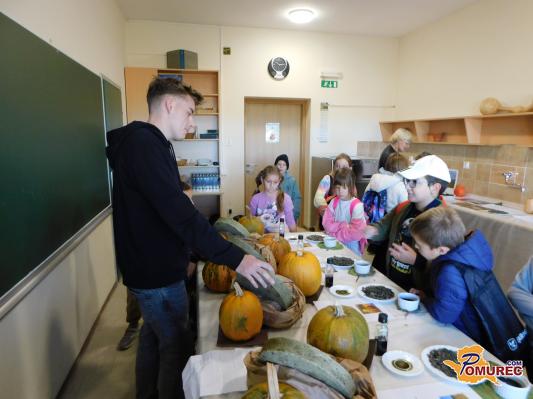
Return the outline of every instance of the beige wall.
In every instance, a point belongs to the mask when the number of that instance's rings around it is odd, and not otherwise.
[[[311,98],[310,114],[311,155],[335,154],[342,151],[355,154],[357,140],[376,140],[380,138],[378,120],[392,118],[394,113],[392,108],[379,108],[351,107],[355,105],[393,105],[395,100],[396,69],[398,45],[398,39],[326,34],[291,31],[209,26],[141,21],[131,21],[126,24],[127,66],[166,67],[165,53],[170,50],[184,48],[199,52],[199,69],[219,69],[221,73],[221,170],[225,192],[222,205],[223,215],[230,207],[235,214],[244,212],[244,97]],[[267,73],[267,63],[273,56],[284,56],[288,58],[291,70],[289,76],[283,81],[274,81]],[[320,123],[320,103],[324,101],[332,104],[329,116],[329,143],[318,143]],[[321,89],[320,76],[321,71],[336,71],[345,74],[337,89]],[[220,54],[220,47],[232,47],[231,55],[224,56]],[[310,199],[308,193],[303,199]]]
[[[432,144],[412,143],[408,152],[401,154],[408,158],[424,151],[440,156],[446,162],[449,167],[459,171],[458,183],[463,184],[469,193],[515,203],[521,206],[529,198],[533,198],[533,148],[513,145],[490,146],[474,145],[444,144],[445,143]],[[387,143],[377,142],[358,142],[358,155],[376,157],[380,155]],[[525,185],[526,189],[523,193],[518,189],[506,185],[502,173],[509,171],[518,172],[517,184]],[[464,161],[469,161],[469,169],[464,168]]]
[[[530,49],[530,40],[533,35],[533,25],[530,20],[533,13],[533,2],[529,0],[482,0],[453,14],[413,32],[401,38],[398,77],[398,107],[397,119],[426,118],[479,114],[479,104],[485,97],[496,97],[503,103],[509,105],[529,105],[533,99],[533,75],[529,72],[533,63],[533,53]]]
[[[83,344],[116,279],[111,221],[109,216],[42,281],[0,321],[0,386],[2,390],[0,396],[8,398],[50,398],[55,397]],[[44,2],[30,1],[3,1],[0,11],[97,74],[102,73],[123,88],[124,47],[124,19],[114,2],[106,0],[82,1],[53,0]],[[34,64],[37,69],[40,61],[35,60]]]

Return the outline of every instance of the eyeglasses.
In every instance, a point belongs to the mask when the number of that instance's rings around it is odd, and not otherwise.
[[[405,179],[403,180],[406,187],[408,187],[412,189],[421,184],[426,179],[420,178],[418,179],[413,179],[415,180],[409,179]]]

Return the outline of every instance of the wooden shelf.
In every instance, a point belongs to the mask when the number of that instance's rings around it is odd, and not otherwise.
[[[533,111],[528,113],[512,114],[483,115],[434,119],[427,119],[396,121],[384,121],[380,122],[381,133],[384,141],[388,141],[397,128],[406,128],[415,134],[414,142],[421,143],[465,144],[488,145],[515,144],[529,146],[533,146]]]
[[[220,140],[218,139],[183,139],[178,141],[183,142],[191,142],[200,141],[205,142],[209,141],[216,142]]]
[[[182,168],[193,169],[197,169],[214,168],[218,168],[221,166],[219,165],[209,165],[205,166],[191,165],[179,166],[179,165],[178,166],[181,170]]]
[[[193,196],[218,196],[223,194],[223,192],[221,191],[207,191],[193,190]]]
[[[202,94],[204,100],[195,114],[198,131],[205,132],[209,130],[219,130],[219,97],[220,81],[219,72],[215,70],[191,70],[183,69],[126,67],[124,71],[125,77],[127,119],[129,123],[134,120],[148,120],[148,108],[146,104],[146,93],[149,85],[153,78],[163,74],[176,76],[180,80]],[[211,139],[201,139],[197,134],[194,139],[182,139],[176,148],[177,156],[184,159],[221,159],[219,138]],[[221,198],[223,190],[216,191],[193,191],[193,195],[197,198],[197,205],[201,205],[199,209],[207,217],[221,213]],[[216,173],[220,171],[220,165],[199,166],[195,165],[177,166],[183,170],[183,176],[188,176],[195,173]],[[196,144],[199,142],[207,143],[203,146]],[[184,146],[185,141],[191,143]]]

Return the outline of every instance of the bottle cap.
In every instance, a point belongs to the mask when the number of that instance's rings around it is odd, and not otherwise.
[[[303,234],[299,234],[298,237],[299,240],[303,240]]]
[[[284,224],[285,221],[286,220],[282,217],[280,217],[280,222],[283,222]]]
[[[388,317],[389,316],[385,313],[379,313],[378,320],[378,322],[383,323],[387,323]]]

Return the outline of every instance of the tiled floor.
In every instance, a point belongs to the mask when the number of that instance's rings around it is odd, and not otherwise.
[[[62,399],[130,399],[135,397],[135,361],[137,345],[137,338],[134,345],[125,351],[120,352],[116,350],[116,346],[127,326],[125,321],[126,311],[126,288],[119,282],[102,312],[94,330],[78,360],[73,368],[58,397]]]

